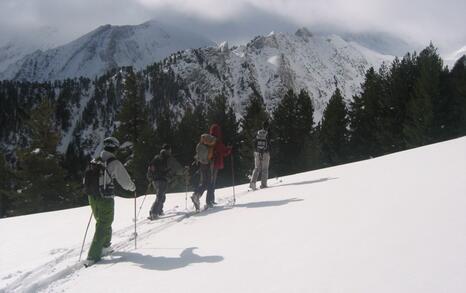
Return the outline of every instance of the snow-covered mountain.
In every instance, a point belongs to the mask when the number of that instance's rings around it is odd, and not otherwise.
[[[461,48],[460,49],[445,56],[445,65],[448,65],[450,69],[452,69],[456,62],[462,57],[466,55],[466,46],[465,46]]]
[[[243,46],[229,48],[226,42],[215,48],[207,48],[182,52],[176,56],[176,60],[168,65],[184,80],[195,100],[214,96],[222,93],[231,99],[239,113],[249,96],[254,93],[259,93],[264,99],[269,110],[273,109],[277,103],[289,88],[298,91],[305,88],[310,94],[316,110],[316,119],[319,120],[327,102],[333,93],[337,84],[348,100],[360,90],[360,86],[364,79],[365,72],[373,65],[376,69],[384,62],[390,62],[394,56],[383,55],[354,42],[348,42],[336,35],[314,35],[305,28],[301,28],[293,34],[287,33],[271,33],[266,36],[259,36]]]
[[[116,252],[86,270],[78,260],[84,233],[91,211],[88,207],[4,219],[0,219],[0,292],[201,292],[205,293],[272,292],[351,292],[365,293],[384,292],[411,293],[466,292],[466,212],[466,182],[463,177],[466,172],[466,137],[355,163],[269,180],[270,188],[247,193],[247,185],[236,186],[236,204],[231,206],[232,188],[218,189],[216,193],[219,206],[201,213],[189,216],[193,208],[184,193],[168,194],[163,218],[152,222],[146,219],[154,196],[148,195],[137,221],[137,250],[132,239],[134,229],[134,200],[116,198],[112,245]],[[85,259],[94,231],[93,220],[83,249]],[[143,202],[142,196],[135,205],[139,208]]]
[[[65,45],[45,51],[36,51],[11,65],[0,75],[0,79],[14,79],[36,81],[57,80],[82,76],[93,78],[102,74],[111,69],[124,66],[132,66],[138,69],[142,69],[146,66],[162,59],[175,52],[189,48],[195,48],[214,45],[214,43],[206,38],[175,27],[164,25],[154,21],[150,21],[134,26],[119,26],[105,25]]]
[[[413,42],[409,43],[406,41],[394,35],[388,33],[380,32],[372,32],[356,33],[342,32],[337,34],[347,41],[351,41],[356,42],[367,48],[385,55],[403,56],[409,52],[418,51],[422,49],[422,45]]]
[[[258,36],[245,45],[230,48],[226,42],[216,46],[193,49],[181,50],[164,59],[159,65],[161,72],[168,72],[167,78],[173,81],[172,87],[177,89],[167,98],[178,104],[172,108],[180,118],[186,106],[201,103],[221,94],[225,95],[239,118],[252,94],[258,94],[262,96],[269,111],[273,111],[277,104],[288,90],[292,89],[298,92],[302,89],[308,90],[315,109],[314,117],[316,121],[320,121],[327,103],[337,86],[349,102],[359,91],[366,72],[373,65],[376,69],[384,62],[390,62],[394,56],[383,55],[354,42],[348,42],[336,35],[315,35],[303,27],[294,33],[271,33],[266,36]],[[45,52],[37,52],[27,57],[16,78],[20,79],[45,80],[83,75],[88,76],[101,73],[108,69],[123,65],[132,65],[141,69],[161,58],[162,54],[169,54],[173,46],[165,47],[161,44],[172,44],[180,38],[186,42],[181,32],[175,34],[177,38],[165,33],[154,21],[135,27],[128,26],[120,27],[105,26],[67,45]],[[75,94],[80,98],[72,98],[66,106],[70,114],[65,122],[70,126],[63,129],[59,150],[64,153],[73,137],[80,137],[82,142],[86,141],[86,152],[93,153],[101,138],[114,128],[114,119],[117,108],[93,115],[83,114],[92,111],[86,107],[103,103],[100,92],[113,91],[114,89],[103,89],[102,84],[110,85],[119,84],[118,77],[106,75],[98,91],[92,80],[88,88],[76,85],[80,92]],[[148,104],[155,97],[158,85],[153,73],[147,67],[140,79]],[[15,144],[8,138],[3,142],[11,149]],[[166,36],[165,43],[151,41]],[[60,96],[61,89],[57,88],[53,92]],[[151,109],[156,110],[155,103]],[[105,95],[104,100],[111,98]],[[110,100],[103,104],[109,105]]]
[[[55,28],[49,27],[41,27],[27,33],[23,32],[19,32],[13,36],[9,36],[0,43],[0,78],[2,74],[9,66],[14,64],[22,59],[26,56],[38,50],[47,50],[63,44],[63,39],[64,37],[60,31]]]

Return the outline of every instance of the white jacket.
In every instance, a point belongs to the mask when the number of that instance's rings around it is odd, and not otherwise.
[[[99,185],[104,185],[104,177],[105,179],[105,184],[111,184],[114,178],[120,186],[124,189],[130,191],[135,191],[136,188],[134,183],[131,179],[128,173],[123,165],[119,160],[115,159],[109,163],[106,167],[109,174],[107,174],[103,177],[99,178]],[[110,152],[103,150],[100,156],[104,162],[111,158],[115,158],[114,154]]]

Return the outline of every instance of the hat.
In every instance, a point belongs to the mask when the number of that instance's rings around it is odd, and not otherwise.
[[[108,147],[118,149],[120,145],[119,141],[114,137],[108,137],[104,139],[103,143],[104,147]]]
[[[171,154],[169,149],[161,149],[160,154],[160,156],[164,157],[162,158],[166,158],[170,157]]]

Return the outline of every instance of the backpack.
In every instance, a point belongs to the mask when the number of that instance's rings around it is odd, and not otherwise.
[[[113,161],[117,159],[111,158],[104,162],[101,158],[97,158],[90,161],[84,173],[83,183],[84,187],[84,194],[96,197],[98,196],[105,197],[113,197],[114,193],[113,181],[109,184],[100,185],[100,178],[107,176],[111,177],[111,176],[106,168],[105,162],[108,166],[108,164]],[[104,182],[104,179],[101,180]]]
[[[204,164],[209,162],[213,160],[214,154],[214,150],[216,142],[216,137],[209,134],[203,134],[202,133],[200,142],[196,148],[196,156],[199,162],[204,163]]]
[[[256,137],[256,151],[260,153],[262,153],[268,151],[267,132],[266,130],[262,129],[258,131]]]
[[[200,143],[196,146],[196,155],[195,157],[197,161],[203,164],[208,164],[210,160],[209,159],[209,148],[207,145]]]
[[[166,179],[170,170],[169,170],[168,166],[167,159],[162,157],[161,155],[156,155],[152,161],[150,163],[147,170],[147,174],[146,176],[149,181],[154,181],[160,179]]]

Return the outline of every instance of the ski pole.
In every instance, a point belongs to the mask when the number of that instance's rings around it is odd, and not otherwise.
[[[147,196],[147,194],[145,194],[145,195],[139,209],[137,214],[137,218],[139,218],[139,215],[143,206],[145,200]]]
[[[134,195],[134,217],[135,215],[134,224],[134,233],[135,245],[135,249],[137,249],[137,226],[136,209],[136,203],[137,195],[135,190]]]
[[[82,255],[85,242],[85,240],[87,236],[88,231],[91,221],[93,214],[92,210],[91,213],[87,226],[84,237],[82,244],[82,245],[79,257],[79,261],[81,261],[81,259]]]
[[[185,184],[185,210],[187,210],[187,200],[188,188],[187,184]]]
[[[234,161],[233,154],[231,154],[231,160],[232,176],[232,180],[233,196],[233,204],[237,203],[236,202],[235,191],[235,178],[234,165]]]
[[[150,190],[149,190],[152,185],[153,188],[153,182],[151,181],[148,186],[146,190],[146,194],[145,194],[142,202],[139,209],[137,214],[137,218],[139,218],[139,214],[140,214],[142,208],[148,193],[149,193]]]
[[[186,171],[185,178],[185,210],[187,210],[187,205],[188,189],[189,178],[188,175],[188,168],[190,167],[186,166],[185,167],[185,173]]]

